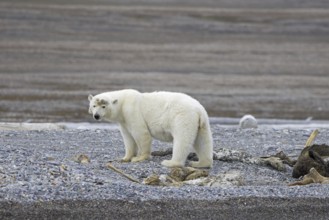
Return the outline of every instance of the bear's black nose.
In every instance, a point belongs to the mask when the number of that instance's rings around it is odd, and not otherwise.
[[[94,117],[97,121],[98,120],[100,119],[100,116],[97,114],[95,114]]]

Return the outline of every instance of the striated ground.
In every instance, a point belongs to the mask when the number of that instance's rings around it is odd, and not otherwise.
[[[266,218],[301,219],[311,216],[326,220],[329,201],[329,186],[316,184],[305,186],[287,187],[288,183],[295,181],[291,176],[291,168],[287,167],[287,171],[281,172],[266,166],[254,165],[238,162],[215,161],[214,166],[210,171],[210,175],[217,175],[232,171],[239,172],[244,180],[242,186],[233,186],[207,187],[187,185],[180,187],[165,187],[149,186],[132,182],[107,168],[106,163],[122,157],[124,153],[123,143],[118,130],[114,129],[76,130],[0,131],[0,137],[2,141],[0,149],[0,214],[4,219],[35,218],[62,218],[86,219],[95,218],[128,219],[134,218],[145,219],[151,217],[157,219],[207,219],[211,218],[260,219]],[[282,150],[291,157],[297,157],[313,129],[279,129],[262,127],[255,129],[239,130],[235,128],[223,127],[213,123],[212,128],[214,139],[214,151],[223,148],[244,151],[256,157],[272,155]],[[137,163],[121,163],[114,161],[113,165],[140,181],[152,174],[166,174],[170,171],[160,165],[161,160],[171,157],[154,157],[148,161]],[[315,143],[328,143],[328,128],[321,128]],[[90,159],[90,163],[84,164],[77,163],[74,158],[80,154],[86,154]],[[172,145],[154,141],[153,150],[165,150]]]
[[[328,119],[329,98],[329,8],[328,0],[303,1],[238,0],[230,1],[155,1],[91,1],[29,1],[0,1],[0,121],[13,122],[31,121],[36,122],[46,122],[69,121],[80,122],[92,120],[87,114],[87,97],[89,93],[94,94],[105,91],[126,88],[134,88],[144,91],[165,90],[185,92],[198,99],[206,108],[212,117],[240,117],[246,113],[253,114],[258,118],[275,118],[304,119],[310,117],[317,119]]]

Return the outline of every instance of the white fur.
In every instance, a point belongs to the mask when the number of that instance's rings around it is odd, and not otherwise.
[[[190,163],[195,167],[212,167],[213,148],[212,137],[207,112],[198,101],[185,94],[168,92],[141,93],[135,90],[121,90],[116,91],[103,93],[95,96],[89,96],[90,105],[88,110],[91,114],[99,116],[98,120],[105,120],[119,123],[125,146],[125,155],[122,160],[126,162],[130,161],[133,162],[141,161],[150,158],[152,137],[159,140],[169,142],[173,142],[173,151],[172,160],[163,160],[162,165],[169,167],[181,167],[185,165],[186,159],[193,147],[200,161]]]

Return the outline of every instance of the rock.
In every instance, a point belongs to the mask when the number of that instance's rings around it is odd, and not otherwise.
[[[324,176],[329,177],[329,163],[322,159],[329,156],[329,146],[325,144],[317,145],[319,144],[313,144],[315,145],[305,147],[301,152],[293,169],[292,177],[297,178],[298,178],[307,174],[312,167],[314,167],[320,174]]]
[[[258,126],[258,125],[257,121],[255,117],[251,115],[245,115],[240,119],[239,126],[241,129],[252,128],[257,128]]]
[[[74,159],[75,162],[83,164],[87,164],[90,163],[90,158],[86,155],[82,154],[78,154],[80,155],[77,155]]]

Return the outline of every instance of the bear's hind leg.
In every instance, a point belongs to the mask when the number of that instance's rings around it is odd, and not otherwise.
[[[212,167],[213,159],[213,146],[212,137],[210,129],[205,128],[201,128],[198,133],[194,146],[194,148],[199,160],[197,161],[192,161],[189,163],[192,167],[201,168],[208,168]]]
[[[173,155],[171,160],[163,160],[161,164],[164,166],[169,167],[184,167],[186,159],[189,153],[188,147],[184,147],[185,149],[180,149],[179,150],[180,146],[178,147],[174,145],[173,148]],[[186,149],[188,150],[186,152],[185,148]]]
[[[185,130],[184,132],[180,132],[175,134],[174,137],[173,150],[172,159],[170,160],[166,160],[162,161],[161,165],[168,167],[184,167],[187,157],[191,150],[191,147],[194,141],[194,136],[192,131],[192,135],[187,133]]]
[[[194,144],[197,134],[199,121],[198,117],[193,111],[189,114],[182,114],[178,115],[175,119],[174,125],[172,129],[173,143],[173,152],[171,160],[166,160],[162,161],[162,165],[169,167],[184,167],[188,155],[191,151],[192,145]]]

